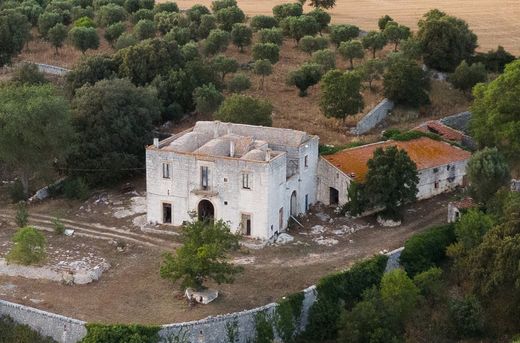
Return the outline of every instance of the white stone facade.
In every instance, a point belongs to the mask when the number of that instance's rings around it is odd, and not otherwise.
[[[232,229],[255,238],[266,239],[285,230],[290,216],[304,213],[316,200],[319,137],[293,130],[217,122],[198,122],[193,128],[147,147],[146,153],[148,222],[179,226],[197,216],[207,215],[229,222]]]

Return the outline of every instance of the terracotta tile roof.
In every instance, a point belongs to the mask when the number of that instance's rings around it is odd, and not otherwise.
[[[469,197],[466,197],[462,199],[453,203],[454,206],[459,209],[468,209],[476,206],[475,202],[474,202],[473,198]]]
[[[452,141],[461,142],[464,137],[463,133],[447,126],[438,121],[429,121],[422,124],[414,129],[414,130],[418,131],[434,133],[439,135],[445,139]]]
[[[385,148],[391,146],[396,146],[400,149],[404,149],[416,164],[418,170],[428,169],[433,167],[445,165],[453,162],[466,160],[470,158],[471,153],[459,148],[453,146],[445,142],[433,140],[427,137],[422,137],[417,139],[409,141],[385,141],[354,148],[346,149],[335,154],[324,156],[325,159],[348,175],[352,175],[356,181],[363,181],[364,177],[368,170],[367,163],[373,156],[374,151],[378,148]]]

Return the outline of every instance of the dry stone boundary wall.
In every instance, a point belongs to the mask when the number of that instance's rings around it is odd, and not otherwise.
[[[159,333],[164,342],[175,341],[174,338],[185,338],[180,342],[195,343],[226,343],[228,326],[237,325],[238,331],[238,343],[246,343],[255,335],[255,317],[257,313],[264,312],[272,316],[278,304],[271,303],[264,306],[245,311],[211,317],[196,321],[163,325]],[[45,336],[49,336],[61,343],[75,343],[80,341],[87,333],[85,322],[22,305],[0,300],[0,315],[7,315],[13,318],[16,322],[28,325]],[[309,310],[316,300],[317,296],[316,286],[312,286],[303,290],[304,296],[299,330],[303,330],[307,324]],[[387,253],[389,258],[385,272],[399,267],[398,258],[403,248],[401,248]]]
[[[351,129],[351,133],[358,135],[362,135],[373,129],[375,127],[388,116],[388,113],[394,108],[394,104],[390,99],[385,98],[377,105],[357,123],[356,127]]]

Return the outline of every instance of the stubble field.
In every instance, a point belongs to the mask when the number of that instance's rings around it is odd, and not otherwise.
[[[399,22],[416,30],[419,18],[430,9],[437,8],[467,21],[472,29],[479,36],[479,50],[486,51],[501,45],[516,55],[520,55],[520,1],[515,0],[385,0],[337,0],[336,7],[330,11],[334,23],[347,23],[354,24],[365,30],[377,29],[377,19],[385,14],[389,15]],[[240,7],[250,16],[261,14],[270,14],[273,6],[290,1],[286,0],[237,0]],[[176,0],[180,8],[188,8],[197,2],[209,6],[212,0]]]

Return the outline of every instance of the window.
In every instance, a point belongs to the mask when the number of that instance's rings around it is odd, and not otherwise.
[[[206,166],[201,166],[201,188],[203,189],[207,189],[208,187],[208,167]]]
[[[439,182],[437,181],[435,181],[434,186],[435,189],[438,189],[439,187]]]
[[[434,168],[433,171],[433,173],[437,173],[438,172],[438,168]]]
[[[243,173],[242,176],[242,188],[245,189],[251,189],[251,187],[252,179],[249,173]]]
[[[308,193],[307,195],[306,193],[305,198],[305,211],[308,211],[309,209],[309,208]]]
[[[308,167],[308,157],[306,154],[304,157],[304,166],[307,167]]]
[[[170,164],[168,163],[163,163],[162,166],[162,177],[166,179],[170,179]]]

